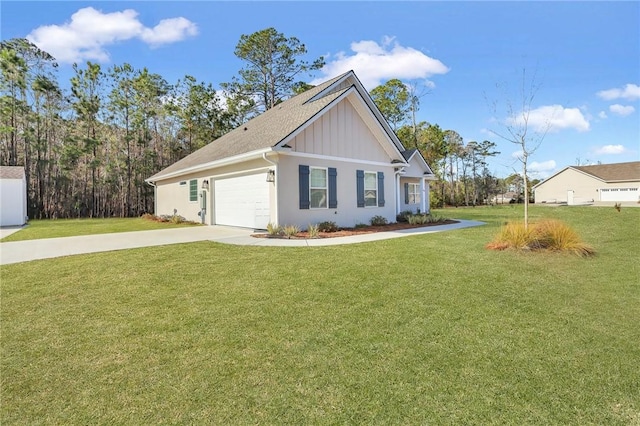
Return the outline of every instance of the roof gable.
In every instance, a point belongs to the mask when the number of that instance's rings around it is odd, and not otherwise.
[[[382,143],[391,158],[396,157],[397,161],[403,162],[402,154],[404,147],[387,123],[369,95],[353,72],[349,71],[287,100],[256,117],[147,179],[151,182],[170,176],[180,175],[185,172],[212,166],[219,162],[233,158],[241,158],[252,153],[259,155],[265,153],[285,144],[290,137],[301,131],[338,100],[355,93],[361,101],[353,103],[360,115],[370,128],[389,144]]]

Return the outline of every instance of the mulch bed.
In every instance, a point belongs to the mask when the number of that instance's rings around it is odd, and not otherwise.
[[[338,231],[334,232],[319,232],[317,238],[331,238],[365,234],[410,229],[421,228],[441,225],[459,223],[455,220],[444,220],[443,222],[415,225],[401,222],[378,226],[369,226],[354,228],[342,228]],[[293,239],[309,239],[309,234],[305,231],[298,233],[294,236],[290,238],[283,235],[272,236],[267,233],[260,233],[252,234],[252,237],[259,238]]]

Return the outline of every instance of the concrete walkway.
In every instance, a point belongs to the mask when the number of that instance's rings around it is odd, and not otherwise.
[[[395,231],[373,233],[344,237],[296,240],[261,238],[251,237],[256,231],[249,229],[221,226],[210,226],[175,228],[170,229],[93,235],[0,243],[0,265],[4,265],[35,260],[80,254],[100,252],[201,241],[212,241],[229,244],[240,245],[268,246],[311,247],[347,244],[375,241],[406,236],[432,233],[483,225],[483,222],[461,220],[455,224],[434,226]]]

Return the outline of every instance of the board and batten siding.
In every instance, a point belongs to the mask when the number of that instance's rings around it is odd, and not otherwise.
[[[294,138],[289,144],[294,151],[327,156],[381,162],[390,162],[389,156],[382,147],[372,131],[361,118],[348,98],[341,101]]]

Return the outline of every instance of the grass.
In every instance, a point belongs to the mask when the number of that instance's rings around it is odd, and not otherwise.
[[[504,223],[523,211],[508,206],[503,208],[448,209],[440,212],[443,216],[487,221],[488,226],[362,244],[313,248],[245,247],[205,242],[78,256],[1,266],[1,393],[0,420],[2,424],[478,424],[530,424],[631,425],[640,422],[640,324],[640,272],[638,264],[640,209],[562,208],[532,208],[532,216],[561,219],[577,230],[598,252],[588,259],[562,254],[486,250],[484,246]]]
[[[30,220],[27,226],[17,232],[5,237],[0,241],[4,242],[75,236],[110,233],[164,229],[187,226],[194,226],[194,223],[183,223],[177,224],[169,222],[157,222],[140,218],[106,218],[102,219],[67,219],[45,220]]]

